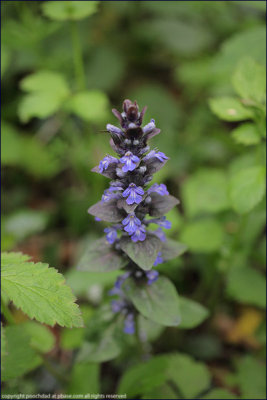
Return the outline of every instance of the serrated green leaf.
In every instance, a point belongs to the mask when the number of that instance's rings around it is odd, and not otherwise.
[[[46,1],[42,6],[43,13],[48,17],[54,20],[64,21],[67,20],[80,20],[85,18],[91,15],[96,12],[99,1]]]
[[[253,117],[253,111],[247,107],[243,106],[239,100],[239,99],[232,97],[220,97],[218,98],[212,98],[209,102],[210,107],[214,114],[218,116],[220,119],[228,121],[240,121],[254,118]]]
[[[30,337],[27,332],[22,329],[21,325],[14,325],[5,327],[7,343],[7,347],[8,351],[3,357],[3,363],[4,367],[2,371],[2,380],[4,381],[16,378],[21,376],[30,371],[34,369],[42,363],[42,359],[33,349],[30,344]]]
[[[194,328],[202,323],[209,315],[209,310],[201,304],[182,296],[179,297],[180,302],[181,318],[181,324],[180,322],[179,328],[184,329],[190,329]]]
[[[253,398],[254,399],[266,399],[266,364],[257,360],[248,355],[241,358],[238,363],[237,372],[237,380],[239,384],[241,390],[242,398],[247,399]]]
[[[140,241],[135,243],[128,237],[122,237],[120,241],[120,245],[122,250],[141,268],[145,270],[150,270],[153,266],[153,265],[162,246],[161,242],[156,236],[147,234],[146,239],[140,243]]]
[[[34,318],[43,323],[50,325],[57,323],[62,326],[71,327],[78,327],[83,326],[83,323],[78,306],[75,302],[75,298],[70,289],[65,283],[64,277],[53,268],[49,268],[47,264],[28,262],[29,257],[18,253],[1,253],[2,270],[1,274],[2,280],[2,291],[13,303],[31,318]]]
[[[99,122],[103,122],[108,115],[108,107],[109,103],[108,98],[105,93],[97,90],[88,91],[75,94],[68,102],[65,106],[67,110],[72,112],[86,121],[97,123]]]
[[[187,245],[189,249],[196,252],[200,252],[207,253],[215,251],[219,249],[223,242],[223,238],[224,234],[221,224],[217,220],[210,218],[202,218],[202,219],[188,223],[185,227],[181,233],[180,237],[182,241]]]
[[[187,246],[185,244],[178,242],[175,241],[171,239],[167,238],[165,242],[162,243],[161,254],[163,259],[167,261],[168,260],[175,258],[181,255],[187,250]]]
[[[216,400],[214,399],[223,400],[225,399],[234,400],[239,398],[234,394],[231,392],[230,392],[227,390],[219,388],[214,388],[216,389],[213,389],[207,394],[203,396],[203,399]]]
[[[229,208],[229,204],[227,180],[225,172],[219,169],[206,169],[208,168],[199,170],[188,178],[182,186],[182,192],[186,211],[189,216],[194,216],[200,213],[206,212],[211,213],[216,213]]]
[[[266,69],[261,65],[257,63],[250,57],[246,57],[240,61],[235,72],[233,76],[233,85],[237,93],[244,99],[253,100],[260,103],[266,102]]]
[[[265,168],[260,166],[254,166],[249,168],[241,170],[234,174],[230,178],[229,186],[230,194],[230,198],[232,202],[232,205],[236,212],[242,214],[247,212],[254,208],[262,199],[264,195],[266,188]]]
[[[235,267],[233,266],[228,273],[227,280],[227,294],[232,298],[239,302],[246,304],[251,304],[256,306],[266,308],[266,282],[265,278],[261,273],[256,270],[249,267]]]
[[[246,123],[241,125],[232,131],[231,134],[235,141],[238,143],[245,145],[254,145],[260,143],[261,139],[259,132],[257,128],[254,124],[250,123]]]
[[[150,285],[144,284],[137,284],[133,281],[127,280],[124,285],[127,294],[140,313],[147,318],[153,321],[166,326],[175,326],[179,325],[181,318],[178,294],[174,285],[166,277],[160,277],[157,281]]]
[[[105,237],[98,240],[91,242],[86,249],[84,254],[78,264],[77,269],[81,271],[102,272],[106,272],[110,271],[117,270],[124,267],[128,263],[127,259],[121,255],[107,242]]]
[[[78,394],[99,393],[100,391],[100,365],[93,363],[75,363],[72,369],[69,383],[67,391],[68,394],[75,394],[80,393]],[[94,397],[89,396],[92,398]]]

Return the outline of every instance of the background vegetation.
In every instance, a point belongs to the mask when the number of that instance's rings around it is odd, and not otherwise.
[[[128,398],[265,398],[265,264],[265,158],[264,151],[265,117],[264,88],[266,55],[265,22],[266,3],[262,1],[175,1],[118,1],[84,2],[2,1],[2,41],[1,54],[2,100],[2,251],[20,251],[31,256],[33,260],[46,262],[64,274],[81,307],[86,328],[51,328],[30,321],[26,315],[11,305],[10,310],[16,323],[6,327],[6,338],[9,350],[6,354],[3,393],[127,393]],[[104,226],[87,214],[88,207],[98,201],[107,184],[106,179],[89,171],[110,151],[107,136],[102,132],[107,122],[116,123],[110,108],[120,108],[124,98],[136,99],[140,106],[149,106],[145,122],[154,117],[161,132],[152,143],[171,158],[164,169],[157,174],[157,182],[165,182],[171,193],[180,198],[182,204],[168,215],[174,226],[168,235],[188,245],[189,251],[177,260],[159,266],[160,272],[172,279],[181,295],[193,301],[183,306],[184,323],[181,327],[161,329],[155,325],[145,327],[151,344],[147,350],[152,356],[148,364],[140,363],[141,356],[134,337],[121,338],[123,345],[119,355],[109,362],[104,355],[83,351],[92,323],[100,335],[104,332],[104,314],[97,317],[100,304],[109,302],[108,291],[118,273],[97,274],[77,271],[75,267],[80,255],[90,239],[100,237]],[[19,359],[22,363],[17,370],[11,362]]]

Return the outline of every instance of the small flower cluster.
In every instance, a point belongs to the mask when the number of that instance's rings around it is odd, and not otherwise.
[[[99,220],[117,222],[104,230],[107,242],[118,251],[122,252],[121,241],[128,238],[134,244],[149,242],[152,236],[158,241],[165,242],[166,238],[162,228],[170,230],[171,224],[163,214],[177,204],[178,200],[170,196],[165,184],[156,183],[148,187],[153,177],[153,174],[162,168],[168,159],[164,153],[155,149],[151,150],[147,141],[160,132],[153,119],[146,125],[142,127],[142,123],[146,107],[140,112],[137,103],[125,99],[122,113],[115,109],[111,110],[118,119],[121,127],[107,124],[106,129],[111,134],[110,144],[113,150],[118,154],[118,158],[108,155],[92,170],[112,179],[109,188],[105,190],[100,203],[90,208],[89,212]],[[158,272],[154,270],[144,271],[135,264],[130,258],[126,273],[118,279],[111,294],[119,296],[119,300],[112,300],[112,309],[115,313],[119,312],[125,315],[125,325],[124,332],[133,334],[134,326],[135,309],[125,296],[122,286],[126,279],[134,279],[150,285],[158,279]],[[164,261],[161,251],[159,251],[153,265],[156,266]],[[155,230],[148,230],[149,224],[155,224],[159,227]],[[156,218],[145,218],[148,215]]]

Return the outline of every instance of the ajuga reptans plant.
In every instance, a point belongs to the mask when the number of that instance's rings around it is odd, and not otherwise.
[[[112,312],[122,315],[124,332],[130,334],[135,333],[135,323],[139,312],[145,317],[164,325],[178,325],[180,320],[178,295],[173,284],[166,277],[159,277],[157,266],[165,261],[178,256],[185,251],[185,246],[166,237],[163,229],[169,229],[172,225],[166,218],[165,214],[179,203],[178,199],[170,195],[165,184],[151,183],[154,174],[164,166],[169,158],[162,152],[149,146],[149,140],[161,132],[156,126],[154,118],[142,128],[142,123],[146,107],[140,113],[137,103],[127,99],[123,103],[123,112],[113,109],[112,111],[119,121],[121,128],[107,123],[106,128],[111,137],[110,144],[117,157],[107,154],[93,171],[111,179],[108,189],[104,191],[101,201],[90,207],[88,211],[99,221],[106,221],[113,224],[104,229],[105,237],[92,244],[87,250],[87,255],[80,265],[80,269],[86,269],[103,272],[123,268],[125,272],[116,280],[114,288],[109,292],[114,298],[111,302]]]

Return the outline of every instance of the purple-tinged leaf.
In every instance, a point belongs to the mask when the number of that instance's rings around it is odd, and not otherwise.
[[[116,178],[116,173],[117,163],[111,163],[108,168],[102,172],[100,172],[99,166],[97,166],[90,170],[93,172],[95,172],[109,178],[114,179]]]
[[[150,197],[151,196],[152,200],[150,204],[150,207],[149,214],[154,217],[159,217],[163,216],[172,209],[175,205],[179,204],[179,200],[174,197],[170,195],[166,196],[162,196],[156,193],[151,193]]]
[[[77,266],[77,269],[82,271],[101,272],[106,272],[116,270],[124,267],[128,263],[127,258],[123,257],[117,252],[113,248],[106,240],[106,238],[102,238],[95,241],[90,242],[85,252],[81,258]]]
[[[177,257],[181,255],[187,250],[187,246],[186,245],[175,241],[171,239],[167,239],[166,241],[162,243],[162,245],[161,254],[164,261],[172,259]]]
[[[133,242],[130,237],[121,237],[120,244],[121,248],[137,265],[144,270],[150,270],[153,266],[158,254],[161,249],[162,243],[155,235],[148,234],[145,240],[141,242],[141,241],[137,242]]]
[[[147,173],[151,175],[155,174],[158,171],[165,165],[168,160],[160,161],[156,158],[154,158],[147,161],[146,160]]]
[[[124,212],[117,207],[117,199],[112,199],[111,201],[105,202],[99,202],[92,206],[88,209],[88,213],[94,216],[99,218],[104,221],[111,222],[120,222],[125,216],[125,212]]]
[[[118,208],[121,208],[125,210],[128,214],[134,212],[134,211],[138,205],[139,204],[133,204],[131,205],[127,204],[126,199],[119,199],[117,203]]]

